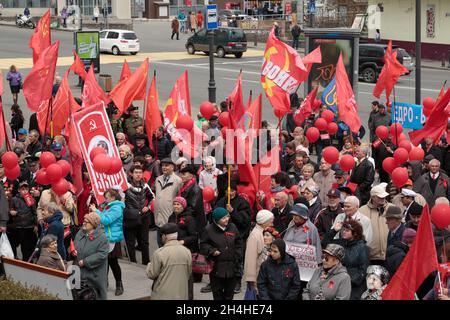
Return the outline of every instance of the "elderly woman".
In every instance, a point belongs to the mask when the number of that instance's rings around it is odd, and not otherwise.
[[[130,149],[133,149],[134,146],[127,141],[126,136],[124,133],[120,132],[119,131],[116,135],[116,139],[117,145],[118,148],[123,145],[130,147]]]
[[[296,147],[300,145],[301,145],[307,148],[309,147],[309,142],[304,133],[304,129],[301,127],[296,127],[292,133],[291,134],[295,143]]]
[[[311,221],[315,221],[315,219],[318,214],[322,209],[322,204],[320,199],[318,196],[320,191],[316,184],[307,184],[302,193],[304,197],[308,202],[308,207],[309,217]]]
[[[270,226],[270,227],[265,228],[263,232],[264,245],[263,252],[261,253],[263,256],[262,258],[264,262],[269,256],[270,254],[270,248],[272,243],[275,239],[279,239],[281,237],[280,234],[274,227]]]
[[[133,165],[133,155],[131,151],[131,148],[127,145],[122,145],[118,148],[120,157],[121,158],[123,167],[127,175],[130,169]]]
[[[67,271],[66,264],[64,260],[58,252],[58,244],[57,242],[58,238],[54,234],[50,234],[43,237],[40,242],[41,246],[41,252],[37,264],[45,267],[54,269],[62,271]]]
[[[66,259],[67,255],[66,254],[66,249],[64,245],[64,225],[62,221],[63,219],[63,215],[58,205],[54,202],[50,202],[44,209],[42,213],[43,220],[47,223],[48,226],[46,230],[44,231],[45,235],[52,235],[56,236],[57,240],[57,250],[63,259]]]
[[[299,184],[300,188],[302,188],[309,184],[313,183],[315,184],[314,180],[313,179],[314,171],[315,173],[314,166],[311,164],[308,163],[304,165],[301,171],[302,174],[300,179]]]
[[[216,159],[211,156],[207,156],[204,162],[204,170],[201,171],[199,175],[199,184],[198,184],[201,189],[203,189],[208,186],[212,187],[215,191],[216,195],[218,194],[217,185],[217,176],[223,173],[220,169],[216,168]]]
[[[74,241],[75,247],[75,254],[76,258],[74,263],[80,267],[81,273],[81,281],[86,282],[88,286],[93,287],[97,293],[98,300],[107,300],[107,280],[108,260],[109,244],[108,239],[102,227],[100,227],[101,219],[97,213],[90,213],[84,217],[84,220],[82,228],[77,234]]]

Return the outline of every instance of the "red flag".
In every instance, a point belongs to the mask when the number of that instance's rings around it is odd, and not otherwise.
[[[303,73],[308,71],[303,63],[297,51],[290,46],[277,39],[274,33],[274,28],[272,28],[267,41],[264,56],[264,60],[261,71],[260,81],[268,99],[273,107],[275,115],[280,119],[290,111],[290,103],[289,94],[295,91],[302,81]]]
[[[5,119],[3,111],[2,100],[1,94],[0,96],[0,148],[3,148],[3,145],[7,138],[6,134],[5,125]]]
[[[71,174],[74,186],[76,190],[76,195],[79,196],[83,190],[83,184],[82,167],[84,162],[83,159],[83,155],[80,147],[80,143],[77,135],[76,130],[72,116],[70,116],[66,126],[65,133],[66,138],[68,141],[68,147],[70,151]],[[78,104],[70,105],[70,115],[74,114],[74,110],[79,108]],[[74,101],[71,91],[69,89],[68,93],[69,97],[69,103],[73,103],[71,102]]]
[[[235,87],[232,92],[227,99],[228,102],[231,102],[231,114],[234,116],[236,123],[239,123],[241,119],[245,112],[245,108],[243,100],[242,85],[242,71],[241,71],[236,82]]]
[[[121,73],[119,82],[120,82],[130,77],[132,73],[126,60],[127,59],[125,59],[123,64]]]
[[[342,121],[348,125],[352,132],[357,133],[361,126],[361,121],[358,115],[358,109],[356,103],[355,97],[350,83],[348,77],[343,61],[342,53],[341,52],[338,62],[336,70],[336,91],[337,95],[338,107],[339,116]]]
[[[411,141],[416,146],[421,143],[424,138],[429,137],[433,138],[434,143],[437,144],[441,136],[446,132],[448,123],[448,119],[450,116],[450,109],[448,106],[450,102],[450,88],[448,88],[446,92],[442,97],[438,99],[429,116],[423,128],[422,129],[411,132],[408,133]]]
[[[408,72],[407,68],[402,65],[397,59],[397,49],[392,53],[392,41],[390,40],[385,56],[385,63],[379,77],[373,92],[373,95],[379,99],[383,90],[385,90],[386,95],[388,102],[393,88],[396,83],[401,75]]]
[[[313,106],[318,90],[318,87],[317,87],[312,91],[310,92],[306,98],[305,98],[300,106],[300,108],[295,111],[294,116],[295,123],[297,123],[301,124],[312,114]]]
[[[32,36],[29,41],[29,46],[33,51],[33,64],[37,63],[38,59],[43,53],[45,49],[51,46],[51,30],[50,32],[51,17],[50,8],[41,18],[38,23],[36,28]]]
[[[103,101],[106,107],[110,100],[103,90],[97,82],[94,72],[94,66],[91,64],[84,83],[82,95],[81,99],[83,108],[89,107],[101,101]]]
[[[303,63],[307,69],[307,71],[305,71],[301,72],[301,75],[299,79],[300,83],[306,81],[314,63],[318,64],[322,63],[322,58],[320,46],[318,47],[303,58]]]
[[[52,97],[52,90],[57,59],[58,58],[59,40],[57,42],[44,50],[42,52],[38,60],[33,66],[32,70],[24,81],[23,86],[23,91],[27,102],[28,108],[34,112],[37,112],[39,107],[43,101],[48,100]]]
[[[3,76],[1,70],[0,71],[0,98],[3,94],[3,89],[4,91],[3,82]]]
[[[138,69],[128,78],[118,83],[109,94],[111,98],[114,102],[119,111],[116,116],[118,118],[122,115],[125,110],[131,105],[132,101],[142,97],[142,92],[144,92],[144,100],[145,98],[145,92],[147,87],[147,83],[148,69],[149,60],[150,59],[146,58]]]
[[[438,269],[438,263],[430,217],[427,205],[423,209],[417,232],[416,237],[407,254],[400,266],[381,295],[383,300],[413,300],[415,293],[422,283],[429,275],[433,271]]]
[[[162,126],[161,114],[158,105],[158,98],[159,100],[158,93],[156,87],[156,76],[154,76],[152,80],[147,99],[147,103],[144,116],[145,120],[145,125],[148,139],[150,143],[150,146],[153,150],[153,140],[152,138],[157,129]]]
[[[262,191],[266,196],[265,200],[268,200],[271,193],[271,176],[276,173],[280,171],[280,148],[277,143],[270,151],[266,153],[254,167],[255,176],[258,182],[258,190]]]
[[[74,61],[69,69],[81,77],[85,82],[87,74],[84,64],[81,60],[77,54],[75,50],[73,50],[74,60]]]

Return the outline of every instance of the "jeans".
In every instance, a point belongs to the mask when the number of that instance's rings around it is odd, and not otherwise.
[[[150,216],[148,215],[141,217],[142,224],[139,226],[134,228],[124,229],[124,235],[130,260],[132,262],[136,262],[135,245],[137,240],[138,245],[141,249],[142,253],[142,264],[146,265],[150,262],[149,255],[149,234]]]
[[[294,49],[298,49],[299,45],[299,38],[293,38],[292,46]]]

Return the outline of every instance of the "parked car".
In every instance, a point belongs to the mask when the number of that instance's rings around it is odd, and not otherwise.
[[[365,82],[375,83],[384,65],[384,58],[387,47],[387,45],[381,44],[359,44],[359,77]],[[393,45],[393,50],[397,49],[397,57],[398,61],[404,65],[409,71],[405,74],[409,74],[414,70],[414,65],[411,58],[407,52],[403,49]]]
[[[139,40],[134,32],[129,30],[124,30],[113,29],[109,30],[102,30],[99,35],[100,39],[100,52],[110,52],[116,55],[123,53],[130,53],[134,55],[138,53],[140,49],[140,45]]]
[[[218,57],[223,58],[227,54],[234,54],[236,58],[241,58],[243,54],[247,49],[247,43],[246,36],[242,28],[225,28],[221,27],[213,31],[215,32],[214,43],[214,51]],[[185,45],[188,53],[193,55],[197,51],[202,51],[207,54],[209,54],[209,40],[206,29],[201,29],[192,36],[188,38]]]

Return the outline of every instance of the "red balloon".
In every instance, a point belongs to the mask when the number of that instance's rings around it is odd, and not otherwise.
[[[340,166],[343,171],[349,171],[353,169],[355,165],[355,161],[353,156],[349,155],[343,155],[339,162]]]
[[[299,186],[298,184],[294,184],[294,186],[293,184],[289,190],[289,192],[292,196],[295,201],[299,196],[298,189],[299,191]]]
[[[401,141],[406,141],[404,140],[408,141],[408,139],[404,133],[400,133],[397,138],[399,144]]]
[[[61,179],[52,185],[52,189],[56,194],[60,196],[63,195],[69,190],[70,186],[68,182],[68,181],[63,178]]]
[[[46,174],[48,179],[51,183],[55,183],[59,181],[63,176],[62,168],[57,164],[52,164],[48,166],[46,170]]]
[[[316,99],[313,104],[313,109],[315,110],[319,109],[322,105],[322,101],[317,99]]]
[[[443,229],[447,227],[450,223],[450,206],[446,204],[437,204],[432,208],[431,213],[431,217],[433,224],[435,224],[438,229]]]
[[[315,127],[321,131],[323,131],[327,130],[327,121],[323,118],[318,118],[315,122]]]
[[[400,167],[396,168],[392,171],[392,180],[393,184],[399,188],[403,187],[409,178],[408,172],[406,168]]]
[[[190,132],[192,129],[194,124],[192,118],[188,115],[181,115],[177,118],[176,122],[176,126],[178,129],[182,129],[186,130]]]
[[[98,154],[104,154],[106,155],[107,153],[106,149],[105,149],[101,147],[96,147],[92,149],[89,155],[92,163],[93,161]]]
[[[375,132],[378,137],[383,140],[389,137],[389,129],[385,126],[379,126],[376,128],[376,132]]]
[[[398,148],[398,149],[394,151],[394,155],[393,156],[397,164],[401,164],[405,163],[408,159],[409,158],[409,154],[407,150],[404,148]]]
[[[228,127],[229,125],[229,113],[226,111],[222,112],[221,112],[218,119],[219,123],[222,127]]]
[[[396,123],[390,126],[390,131],[391,135],[395,137],[397,134],[397,136],[401,134],[403,130],[403,126],[399,123]]]
[[[436,102],[434,99],[430,97],[425,97],[427,98],[424,98],[423,102],[423,106],[424,110],[427,109],[431,111],[431,110],[434,106]]]
[[[210,201],[214,200],[215,196],[215,192],[213,188],[209,186],[208,186],[204,188],[202,192],[203,194],[203,198],[206,202],[210,202]]]
[[[320,134],[319,130],[315,127],[310,127],[306,132],[306,136],[309,142],[312,143],[316,142],[318,139],[320,135]]]
[[[424,150],[420,147],[413,147],[409,153],[409,157],[410,161],[415,161],[413,160],[420,161],[424,158],[425,154]]]
[[[423,108],[422,111],[425,117],[429,117],[431,113],[432,109],[429,109]]]
[[[36,176],[36,182],[40,185],[49,185],[50,183],[49,179],[47,177],[46,171],[45,169],[41,169],[37,171]]]
[[[42,168],[46,168],[50,165],[56,163],[56,159],[53,153],[49,152],[43,152],[40,157],[40,164]]]
[[[409,154],[410,150],[411,152],[412,147],[410,141],[406,140],[401,140],[398,145],[401,148],[403,148],[407,150]]]
[[[106,174],[111,175],[119,173],[123,166],[121,159],[117,157],[113,157],[111,158],[110,159],[111,164],[110,168],[106,173]]]
[[[321,115],[321,117],[327,121],[327,123],[331,123],[334,119],[335,115],[334,114],[331,110],[324,110]]]
[[[200,108],[200,112],[203,117],[208,120],[213,116],[216,111],[216,109],[214,105],[210,102],[209,101],[205,101],[201,103]]]
[[[11,151],[7,151],[9,152],[4,153],[1,159],[3,165],[5,169],[12,169],[16,167],[18,165],[19,159],[15,152]]]
[[[111,158],[109,157],[105,154],[98,154],[94,159],[92,163],[95,170],[100,173],[105,173],[109,171],[111,167]]]
[[[329,122],[327,126],[327,130],[330,135],[333,135],[337,133],[338,131],[338,125],[335,123],[333,122]]]
[[[71,166],[68,161],[64,160],[61,160],[57,161],[57,163],[61,168],[62,170],[62,177],[66,177],[70,172]]]
[[[323,157],[327,163],[328,162],[329,164],[333,164],[338,162],[339,160],[339,152],[335,147],[329,146],[325,148],[324,148],[322,152]]]
[[[5,169],[5,176],[10,180],[15,180],[20,176],[21,172],[21,170],[17,162],[16,165],[16,166],[11,169]]]
[[[386,106],[388,107],[392,107],[392,102],[388,101],[390,102],[386,102]]]
[[[392,157],[388,157],[384,159],[382,163],[382,167],[386,172],[390,173],[394,172],[393,171],[397,166],[397,164],[394,158]]]

